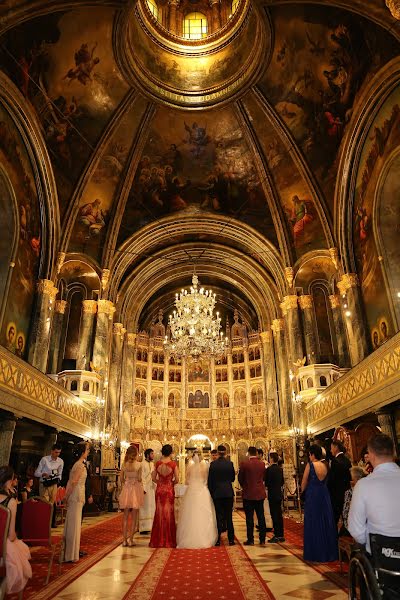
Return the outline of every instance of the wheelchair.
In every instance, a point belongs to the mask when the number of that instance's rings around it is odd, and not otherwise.
[[[371,555],[367,554],[364,547],[357,545],[354,546],[349,566],[349,600],[400,600],[400,538],[394,538],[376,534],[370,534]]]

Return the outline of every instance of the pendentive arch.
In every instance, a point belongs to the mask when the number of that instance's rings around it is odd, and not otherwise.
[[[0,283],[0,330],[2,325],[4,314],[6,307],[11,280],[18,250],[18,246],[20,226],[18,203],[17,202],[12,184],[3,166],[0,163],[0,188],[7,193],[0,198],[0,209],[3,204],[2,216],[8,219],[9,230],[4,234],[11,234],[5,239],[6,243],[11,240],[13,241],[8,249],[8,255],[1,254],[4,267],[4,272],[2,275]]]

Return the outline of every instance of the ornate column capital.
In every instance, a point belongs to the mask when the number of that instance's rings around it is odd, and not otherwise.
[[[331,307],[333,310],[339,308],[340,306],[340,297],[337,295],[330,295],[329,298],[330,303]]]
[[[44,295],[48,295],[49,296],[51,300],[55,300],[56,297],[58,293],[58,288],[54,285],[53,281],[45,279],[40,279],[37,284],[37,288],[38,292]]]
[[[292,288],[294,277],[294,269],[291,267],[287,267],[284,269],[285,277],[289,286],[289,288]]]
[[[400,20],[400,0],[386,0],[386,5],[388,8],[391,14],[395,19]]]
[[[274,334],[276,334],[284,330],[285,325],[283,319],[274,319],[272,322],[271,328]]]
[[[93,300],[83,300],[82,303],[83,311],[84,313],[95,314],[97,311],[97,301]]]
[[[132,333],[128,332],[127,335],[127,342],[128,346],[135,346],[135,343],[137,335],[136,333]]]
[[[59,314],[65,314],[65,312],[67,305],[68,304],[66,300],[57,300],[55,303],[55,312]]]
[[[313,305],[313,299],[311,295],[300,295],[298,298],[299,305],[302,310],[311,309]]]
[[[111,301],[102,299],[98,301],[98,313],[101,314],[107,314],[111,319],[116,309],[114,305]]]
[[[102,272],[101,277],[101,281],[102,289],[103,291],[107,288],[109,280],[110,274],[110,270],[108,269],[103,269]]]
[[[127,330],[124,328],[122,323],[116,322],[114,323],[113,324],[113,334],[116,335],[120,335],[122,338]]]
[[[264,332],[260,332],[260,336],[262,343],[268,343],[271,341],[272,337],[272,335],[270,331],[266,331]]]
[[[345,274],[343,275],[341,280],[337,283],[337,286],[341,294],[345,294],[348,290],[359,285],[358,275],[355,273],[351,273],[349,274]]]
[[[282,303],[280,304],[283,314],[285,314],[290,310],[292,310],[297,309],[298,305],[298,296],[296,295],[289,295],[284,297]]]

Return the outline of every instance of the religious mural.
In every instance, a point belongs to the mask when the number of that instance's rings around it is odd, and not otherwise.
[[[154,118],[135,176],[123,219],[123,229],[120,234],[119,243],[148,223],[162,216],[180,212],[191,214],[205,212],[229,215],[243,221],[257,229],[272,241],[276,241],[272,220],[250,150],[244,138],[243,133],[231,109],[224,109],[200,114],[179,112],[164,108],[159,108]]]
[[[28,336],[39,263],[41,243],[40,211],[34,177],[28,155],[23,142],[12,120],[4,109],[0,106],[0,161],[10,181],[17,204],[19,215],[18,247],[10,284],[8,291],[4,290],[7,294],[7,301],[0,334],[0,343],[21,358],[25,357],[26,341]],[[3,231],[11,225],[6,213],[2,211],[0,215],[0,230]]]
[[[204,392],[197,388],[194,392],[190,392],[188,396],[188,408],[210,408],[210,400],[208,392]]]
[[[384,248],[387,248],[392,259],[399,257],[398,250],[399,230],[398,221],[391,220],[397,209],[398,176],[400,172],[398,160],[391,176],[392,183],[381,188],[381,178],[394,151],[400,144],[400,89],[396,89],[386,101],[380,110],[371,126],[363,148],[358,169],[353,212],[353,234],[355,255],[370,331],[372,347],[376,348],[387,340],[395,332],[389,304],[388,292],[383,275],[381,262]],[[382,221],[386,221],[385,231],[381,233],[384,247],[378,248],[375,234],[376,220]],[[383,266],[390,275],[390,264],[387,260]],[[377,199],[377,187],[380,191]],[[393,227],[393,221],[398,224]]]
[[[201,382],[209,382],[209,361],[204,359],[200,359],[197,361],[189,363],[188,368],[188,383],[196,382],[194,383]]]
[[[266,96],[289,128],[306,155],[332,207],[337,165],[337,153],[347,125],[350,119],[354,103],[363,82],[400,51],[398,42],[382,29],[357,15],[326,6],[320,7],[310,5],[295,7],[291,5],[272,8],[271,13],[275,29],[275,45],[271,63],[260,85]]]
[[[67,203],[72,194],[75,185],[104,128],[113,112],[127,91],[127,87],[116,67],[112,49],[112,38],[113,10],[96,6],[96,11],[89,7],[77,10],[39,17],[12,30],[2,38],[1,65],[35,109],[40,120],[48,149],[52,157],[57,183],[61,215],[65,211]]]

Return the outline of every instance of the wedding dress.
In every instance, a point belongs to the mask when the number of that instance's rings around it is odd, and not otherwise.
[[[177,548],[199,549],[204,548],[209,548],[215,545],[218,535],[215,511],[213,502],[207,486],[208,470],[208,464],[204,461],[199,461],[199,457],[195,455],[193,460],[189,466],[187,472],[187,482],[188,486],[185,494],[182,498],[177,529]]]

